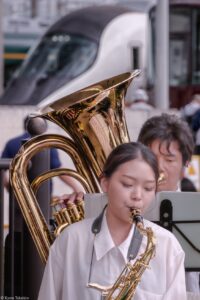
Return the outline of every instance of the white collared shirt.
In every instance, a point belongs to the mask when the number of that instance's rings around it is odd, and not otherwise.
[[[49,257],[43,278],[38,300],[100,300],[100,292],[87,286],[90,270],[91,268],[91,275],[90,282],[96,283],[107,286],[114,283],[124,267],[127,260],[127,254],[134,228],[132,227],[127,238],[120,246],[116,247],[114,244],[107,225],[106,219],[104,216],[100,233],[95,238],[90,229],[94,219],[86,219],[70,226],[59,236],[51,247]],[[184,252],[176,239],[171,233],[157,225],[145,220],[145,226],[150,226],[153,230],[157,240],[156,251],[156,255],[150,262],[150,269],[146,269],[136,290],[134,300],[186,300],[184,265]],[[143,238],[141,246],[138,255],[144,252],[146,247],[146,238]],[[92,260],[92,250],[94,246],[94,254]]]

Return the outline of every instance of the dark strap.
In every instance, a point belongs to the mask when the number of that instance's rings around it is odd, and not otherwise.
[[[99,216],[95,219],[92,225],[92,228],[91,229],[93,234],[95,234],[95,235],[99,233],[100,232],[103,218],[104,212],[107,206],[107,204],[106,204]]]
[[[127,256],[127,258],[129,261],[134,259],[137,255],[140,248],[142,242],[143,236],[139,231],[136,225],[134,231],[132,238],[128,251]]]
[[[127,258],[129,261],[134,259],[136,257],[142,242],[143,235],[139,232],[138,228],[135,225],[135,227],[131,241],[128,251],[127,256]],[[107,205],[103,208],[103,209],[101,213],[94,221],[91,229],[93,234],[97,234],[100,232],[103,218],[105,209],[106,209]]]

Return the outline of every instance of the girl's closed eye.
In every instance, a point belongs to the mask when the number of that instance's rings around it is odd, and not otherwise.
[[[123,186],[127,188],[130,188],[134,185],[132,183],[126,182],[121,182],[122,186]]]
[[[151,186],[147,187],[144,187],[145,190],[150,192],[155,190],[155,186]]]

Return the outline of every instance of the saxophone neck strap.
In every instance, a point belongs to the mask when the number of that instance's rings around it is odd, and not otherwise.
[[[95,219],[92,225],[92,229],[91,227],[92,233],[96,235],[97,234],[101,231],[101,227],[104,214],[105,210],[107,206],[107,204],[106,204],[99,216]]]
[[[133,234],[130,245],[128,250],[127,257],[128,261],[130,261],[134,259],[137,255],[141,245],[143,236],[139,231],[137,227],[138,226],[135,226]],[[99,216],[95,219],[92,225],[91,229],[92,233],[96,235],[97,234],[101,231],[102,222],[105,210],[107,206],[107,204],[103,209]]]
[[[137,226],[135,226],[133,235],[131,241],[128,251],[127,256],[128,261],[130,261],[134,259],[137,255],[140,248],[142,242],[143,236],[138,229]]]

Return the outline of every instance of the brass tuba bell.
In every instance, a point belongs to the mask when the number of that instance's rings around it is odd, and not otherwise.
[[[88,87],[56,101],[43,109],[37,116],[47,119],[55,123],[66,131],[71,138],[60,135],[50,134],[34,137],[23,145],[12,162],[10,170],[10,177],[12,186],[22,212],[43,263],[47,261],[50,246],[55,238],[55,234],[51,233],[49,229],[46,221],[38,205],[35,193],[40,183],[47,179],[64,173],[73,176],[81,182],[87,192],[100,192],[100,188],[98,180],[103,168],[104,163],[106,158],[113,148],[122,143],[130,141],[124,114],[124,97],[127,89],[133,78],[139,75],[139,70],[131,73],[125,73],[108,79]],[[41,175],[30,184],[27,177],[27,168],[29,160],[39,151],[51,147],[63,150],[71,157],[78,172],[66,169],[57,169],[49,171]]]

